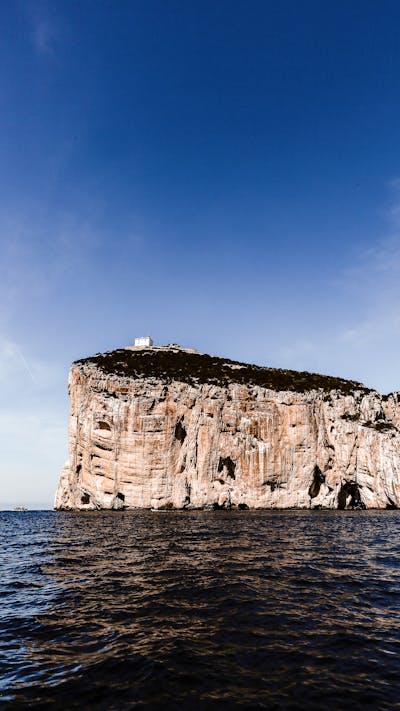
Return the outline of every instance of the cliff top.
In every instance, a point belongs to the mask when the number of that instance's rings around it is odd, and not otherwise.
[[[192,385],[207,384],[226,386],[232,383],[257,386],[277,391],[285,391],[304,392],[314,390],[332,391],[338,390],[345,394],[351,394],[357,389],[367,393],[370,389],[357,382],[313,373],[271,368],[248,364],[177,348],[143,348],[135,350],[118,349],[75,361],[76,365],[92,364],[105,373],[132,378],[154,377],[170,382],[174,380],[188,383]]]

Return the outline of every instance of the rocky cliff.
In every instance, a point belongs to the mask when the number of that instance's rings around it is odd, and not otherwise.
[[[174,348],[150,348],[146,349],[121,349],[75,362],[71,368],[69,382],[70,393],[69,460],[62,471],[55,499],[55,509],[190,508],[288,508],[394,508],[400,506],[400,405],[398,393],[382,396],[358,383],[329,377],[253,366]]]

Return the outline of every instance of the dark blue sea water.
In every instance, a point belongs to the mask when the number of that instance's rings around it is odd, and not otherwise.
[[[9,709],[257,709],[400,709],[400,511],[173,512],[155,513],[141,511],[92,513],[16,512],[0,514],[1,571],[0,590],[0,707]]]

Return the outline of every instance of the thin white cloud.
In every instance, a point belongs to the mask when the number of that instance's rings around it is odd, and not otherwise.
[[[0,445],[3,459],[0,493],[0,508],[10,501],[14,505],[22,504],[27,505],[40,501],[51,507],[61,468],[67,456],[66,445],[67,415],[62,413],[51,411],[44,407],[37,406],[35,413],[8,406],[6,411],[0,409]]]
[[[33,39],[35,48],[39,54],[47,54],[51,53],[53,48],[55,36],[55,32],[54,28],[51,23],[47,20],[38,20],[34,27],[33,34]]]
[[[17,346],[13,341],[6,339],[0,339],[0,384],[5,382],[10,383],[10,379],[14,379],[21,378],[21,375],[27,375],[34,382],[34,378],[32,372],[23,357],[21,358],[20,352]]]
[[[31,2],[26,5],[26,13],[30,28],[31,39],[34,50],[40,56],[52,55],[55,50],[59,35],[59,20],[55,18],[54,7],[51,7],[51,12],[39,2]]]
[[[390,182],[392,199],[386,215],[388,219],[388,234],[377,241],[375,245],[359,254],[358,260],[346,269],[329,288],[331,309],[319,333],[306,333],[304,338],[297,339],[277,348],[276,359],[281,359],[286,367],[313,369],[363,381],[368,385],[383,391],[400,390],[400,370],[397,364],[400,347],[400,177]]]
[[[46,502],[50,505],[57,481],[59,471],[66,457],[68,407],[65,383],[66,375],[61,366],[46,360],[40,360],[10,338],[0,337],[0,449],[2,453],[2,464],[0,476],[0,508],[7,502],[11,502],[29,504],[36,501]]]
[[[36,358],[30,353],[23,346],[8,338],[0,335],[0,386],[7,387],[8,390],[14,387],[19,391],[23,383],[28,381],[38,390],[51,390],[55,385],[63,381],[64,375],[60,366],[49,361],[42,361]]]

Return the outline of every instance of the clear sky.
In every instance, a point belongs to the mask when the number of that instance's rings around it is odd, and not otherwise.
[[[60,469],[66,458],[68,404],[66,386],[69,365],[74,359],[130,343],[135,335],[151,334],[156,343],[177,342],[210,353],[267,365],[316,371],[360,380],[382,391],[400,390],[400,5],[397,1],[199,0],[70,0],[51,2],[17,0],[1,4],[0,83],[0,505],[51,505]]]

